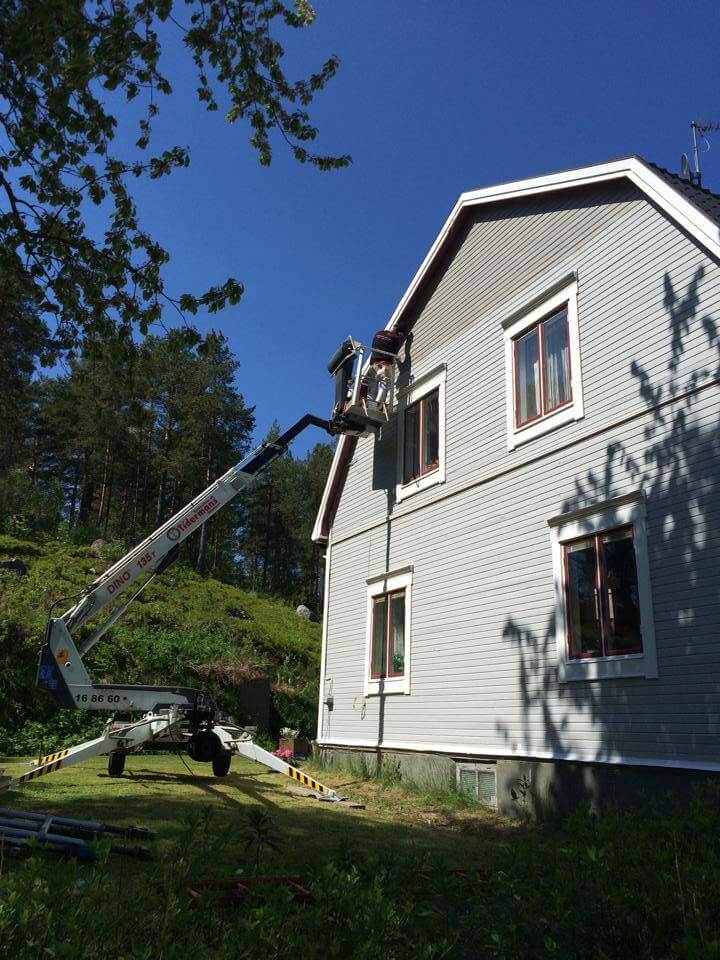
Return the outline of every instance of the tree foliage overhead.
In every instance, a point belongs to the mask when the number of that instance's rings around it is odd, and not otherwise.
[[[179,145],[152,155],[148,150],[160,96],[172,93],[161,66],[161,28],[178,28],[198,76],[198,97],[209,111],[225,107],[227,121],[245,120],[251,128],[251,143],[263,164],[271,163],[274,134],[280,137],[298,161],[328,170],[347,165],[350,157],[317,155],[310,150],[317,133],[306,108],[334,75],[339,65],[334,55],[306,79],[292,80],[284,72],[280,32],[310,26],[315,14],[308,0],[205,0],[0,0],[0,298],[4,319],[41,361],[51,360],[61,351],[73,351],[87,339],[119,336],[129,343],[135,330],[145,334],[168,308],[184,315],[204,309],[212,313],[239,300],[243,287],[232,277],[199,292],[167,291],[161,274],[169,254],[142,228],[131,190],[133,179],[162,177],[189,163],[189,152]],[[118,156],[112,150],[122,101],[141,103],[136,155]],[[107,218],[105,231],[96,238],[86,230],[87,205],[98,206]]]

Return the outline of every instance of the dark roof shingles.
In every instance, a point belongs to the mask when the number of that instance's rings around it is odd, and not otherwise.
[[[720,196],[707,189],[699,187],[682,178],[679,174],[673,173],[652,162],[644,161],[650,167],[659,174],[677,191],[681,194],[715,222],[720,225]]]

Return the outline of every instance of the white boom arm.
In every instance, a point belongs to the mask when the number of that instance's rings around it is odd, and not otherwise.
[[[198,529],[242,490],[248,487],[284,453],[294,438],[308,426],[315,425],[331,433],[335,432],[328,421],[307,414],[275,441],[263,444],[228,471],[92,583],[79,601],[59,618],[49,618],[38,670],[37,687],[51,693],[60,706],[102,711],[133,710],[146,712],[175,704],[191,708],[201,714],[214,713],[214,705],[209,697],[194,689],[93,684],[81,658],[121,615],[155,575],[162,572],[176,558],[179,544]],[[72,635],[93,616],[116,599],[141,577],[145,577],[139,588],[78,648]]]
[[[284,453],[294,438],[309,425],[314,425],[331,432],[329,422],[308,414],[275,441],[262,444],[243,460],[229,470],[112,566],[89,586],[85,596],[62,616],[69,633],[73,633],[106,605],[115,600],[140,577],[158,571],[175,552],[179,544],[198,529],[227,503],[264,473],[274,461]]]

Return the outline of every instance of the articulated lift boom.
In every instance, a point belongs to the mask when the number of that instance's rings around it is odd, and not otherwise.
[[[85,668],[82,658],[115,622],[123,615],[133,600],[177,558],[180,544],[243,490],[250,486],[285,452],[292,441],[311,424],[332,433],[330,422],[307,414],[275,441],[263,444],[212,484],[93,582],[74,605],[60,617],[49,619],[39,665],[36,686],[52,695],[58,706],[103,712],[136,711],[144,712],[174,705],[193,711],[198,720],[212,717],[216,709],[210,698],[196,690],[165,687],[93,683]],[[78,648],[73,635],[92,617],[118,598],[139,580],[140,584]]]
[[[122,615],[137,596],[178,557],[179,545],[242,491],[252,485],[287,450],[291,442],[311,424],[332,435],[377,430],[388,417],[394,358],[386,349],[387,334],[377,334],[370,359],[365,363],[363,346],[348,339],[336,353],[329,367],[339,385],[331,421],[307,414],[274,441],[263,444],[228,471],[94,581],[62,616],[48,618],[37,674],[37,687],[51,695],[59,707],[126,715],[141,714],[141,720],[111,720],[100,738],[39,758],[32,770],[15,778],[0,777],[0,791],[93,756],[109,754],[109,773],[115,777],[123,772],[125,756],[151,744],[155,747],[185,748],[193,759],[211,763],[216,776],[227,774],[233,754],[244,755],[295,779],[329,799],[340,800],[336,793],[253,743],[251,732],[220,713],[211,696],[194,688],[93,682],[82,658]],[[76,643],[75,636],[88,621],[117,600],[133,586],[133,590],[88,637]]]

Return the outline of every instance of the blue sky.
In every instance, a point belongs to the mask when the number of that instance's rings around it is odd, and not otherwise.
[[[142,224],[173,256],[165,277],[170,291],[200,291],[232,274],[246,285],[240,306],[196,321],[202,329],[222,329],[241,362],[238,385],[255,408],[260,438],[275,418],[285,427],[308,410],[326,416],[331,404],[331,385],[324,365],[346,334],[365,339],[384,326],[460,191],[634,153],[674,170],[690,145],[690,119],[720,119],[720,61],[717,55],[720,7],[716,2],[544,2],[485,3],[478,0],[316,0],[317,21],[310,29],[288,35],[288,68],[302,73],[335,52],[343,62],[338,76],[318,98],[312,114],[321,132],[318,151],[353,154],[351,168],[327,174],[293,162],[279,141],[271,168],[260,168],[243,124],[227,125],[221,112],[208,115],[197,102],[192,64],[172,32],[163,64],[176,92],[161,102],[154,147],[182,144],[191,147],[191,168],[137,188]],[[705,185],[720,191],[720,132],[702,158]],[[295,448],[300,454],[320,436],[309,436]]]

